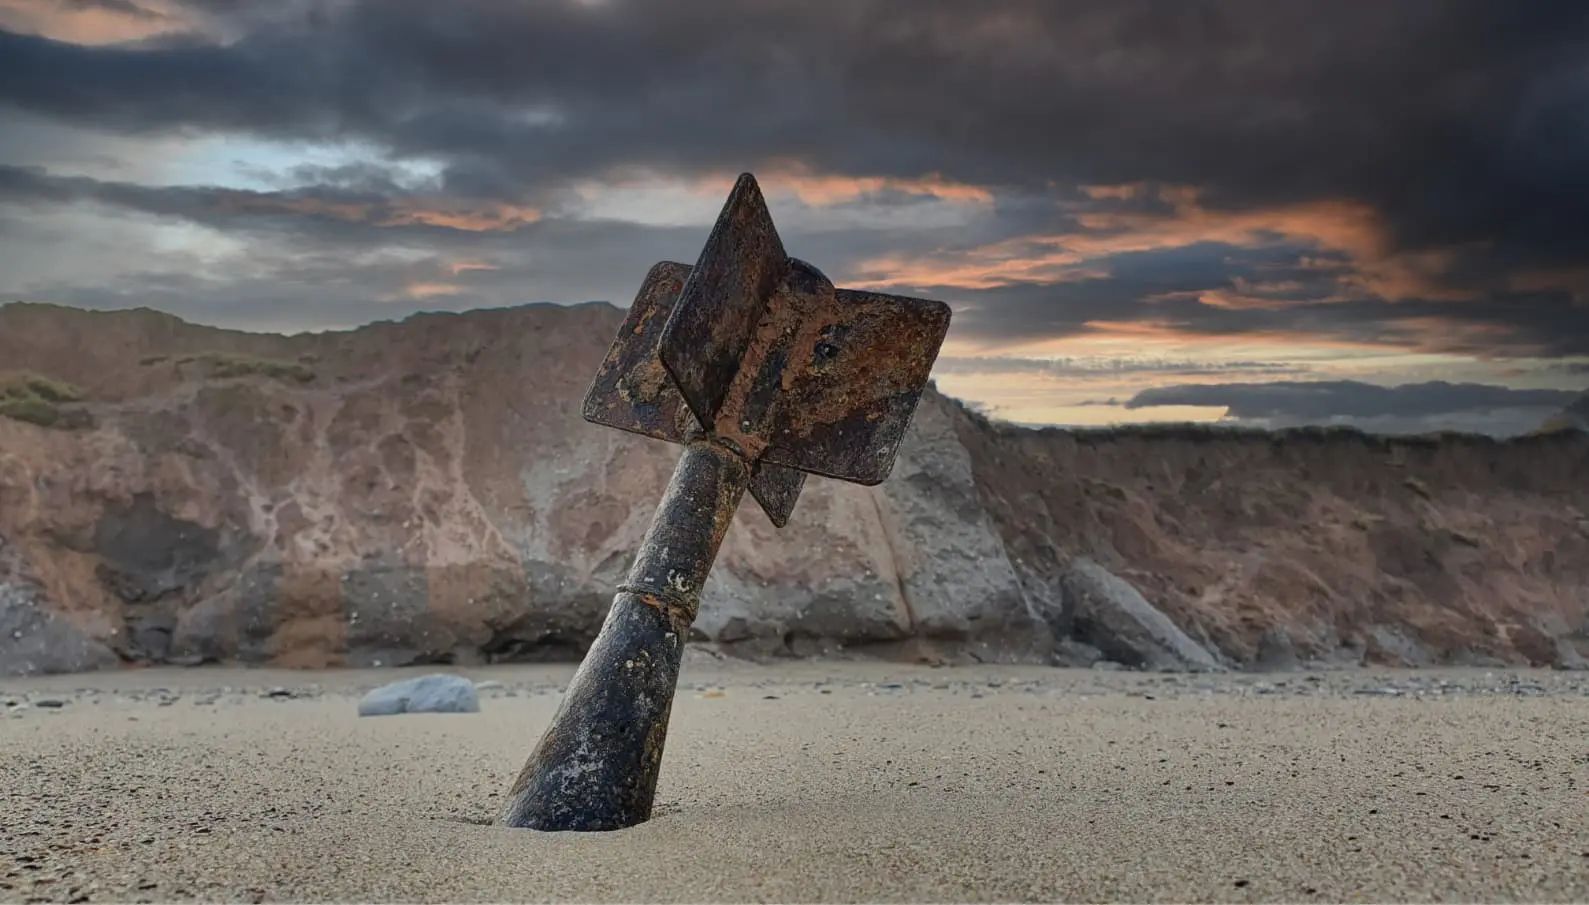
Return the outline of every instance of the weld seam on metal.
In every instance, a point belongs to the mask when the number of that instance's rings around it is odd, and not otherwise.
[[[654,600],[663,605],[659,607],[674,625],[683,629],[691,625],[698,614],[699,598],[693,595],[683,594],[672,589],[660,589],[624,583],[616,588],[620,592]]]

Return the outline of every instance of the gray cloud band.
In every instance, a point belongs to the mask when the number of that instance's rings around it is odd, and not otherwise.
[[[1374,229],[1342,268],[1442,254],[1393,305],[1371,287],[1341,299],[1341,271],[1300,265],[1302,258],[1349,257],[1287,236],[1242,249],[1219,242],[1097,255],[1099,276],[1060,283],[920,287],[966,306],[955,335],[992,342],[1076,335],[1094,321],[1152,321],[1194,336],[1283,332],[1478,354],[1589,355],[1589,284],[1589,121],[1589,6],[1579,3],[1413,2],[1344,8],[1266,0],[1214,3],[892,0],[749,5],[719,0],[522,4],[404,0],[284,4],[266,17],[256,5],[209,0],[188,5],[243,35],[224,46],[195,33],[95,48],[0,31],[0,117],[6,108],[125,135],[164,136],[191,131],[297,140],[356,139],[393,155],[441,162],[431,191],[502,204],[545,205],[575,181],[639,167],[682,176],[723,173],[794,158],[825,174],[914,178],[928,172],[993,191],[990,219],[961,231],[812,231],[807,254],[838,273],[878,255],[921,254],[1035,233],[1073,231],[1089,209],[1173,218],[1157,195],[1078,201],[1074,185],[1195,185],[1200,211],[1223,215],[1324,203],[1362,205]],[[693,232],[547,219],[488,234],[380,216],[414,190],[374,164],[358,172],[298,171],[302,187],[247,205],[214,189],[75,180],[18,168],[0,171],[0,203],[50,207],[93,202],[251,235],[285,261],[306,243],[366,250],[395,245],[493,255],[496,267],[438,305],[512,303],[515,286],[626,303],[637,273],[654,259],[689,253]],[[192,296],[167,279],[168,302],[194,309],[260,300],[257,291],[207,282]],[[1248,307],[1211,305],[1199,296],[1240,279],[1289,285]],[[24,285],[71,301],[107,291],[44,281]],[[330,217],[287,201],[366,206],[365,217]],[[361,275],[391,284],[410,266],[364,260]],[[97,0],[104,8],[137,9],[129,0]]]
[[[1270,427],[1336,423],[1384,433],[1417,434],[1439,429],[1461,429],[1506,436],[1537,430],[1545,419],[1588,398],[1570,391],[1515,389],[1497,385],[1435,381],[1386,387],[1355,381],[1272,382],[1266,383],[1188,384],[1157,387],[1142,391],[1123,403],[1125,410],[1172,406],[1225,408],[1225,417],[1233,423]]]

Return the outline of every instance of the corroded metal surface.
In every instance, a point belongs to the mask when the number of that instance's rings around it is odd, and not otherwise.
[[[744,361],[746,350],[755,334],[770,292],[781,282],[791,266],[755,179],[746,173],[738,179],[684,287],[660,339],[659,356],[702,424],[711,424]]]
[[[669,316],[692,269],[688,265],[664,262],[652,266],[584,400],[583,417],[592,422],[676,443],[683,443],[694,419],[658,354],[658,343]]]
[[[749,491],[776,527],[784,527],[788,522],[805,481],[805,473],[761,460],[754,466]]]
[[[649,819],[685,639],[697,612],[701,590],[749,477],[745,461],[718,444],[699,439],[686,447],[626,581],[617,594],[602,629],[571,682],[556,714],[510,791],[504,821],[507,826],[545,830],[592,831],[621,829]]]
[[[665,603],[682,637],[696,617],[700,593],[750,477],[745,460],[713,439],[698,439],[687,445],[620,590]]]
[[[513,786],[504,820],[510,826],[552,830],[607,830],[633,826],[650,816],[682,651],[708,574],[742,496],[748,489],[775,525],[786,525],[808,473],[870,485],[886,479],[948,328],[951,310],[942,302],[838,289],[816,267],[786,255],[754,178],[745,173],[737,182],[695,266],[664,262],[652,267],[592,386],[582,410],[589,421],[684,445],[685,451],[605,623],[540,742]]]
[[[676,443],[684,443],[699,424],[660,359],[658,348],[663,329],[693,268],[679,263],[663,262],[653,266],[626,317],[583,402],[583,417],[592,422]],[[804,472],[761,461],[754,466],[749,491],[776,527],[783,527],[788,521],[805,480]]]
[[[798,261],[789,278],[773,296],[757,337],[765,346],[753,345],[746,359],[747,367],[736,384],[743,396],[731,396],[715,427],[720,436],[734,436],[762,462],[871,486],[886,479],[949,325],[950,309],[941,302],[837,289],[820,273]]]

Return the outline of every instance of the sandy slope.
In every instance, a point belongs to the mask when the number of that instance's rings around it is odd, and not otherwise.
[[[1031,669],[964,670],[807,663],[772,669],[692,664],[677,706],[656,821],[620,834],[550,836],[489,826],[504,789],[553,707],[568,669],[500,668],[465,673],[507,684],[484,692],[481,715],[355,718],[356,695],[393,672],[149,671],[0,683],[0,900],[232,900],[617,901],[1143,899],[1187,901],[1589,900],[1589,678],[1561,673],[1467,673],[1196,678]]]

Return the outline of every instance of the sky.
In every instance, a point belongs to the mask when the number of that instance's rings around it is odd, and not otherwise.
[[[0,298],[103,308],[153,307],[202,324],[286,332],[346,328],[423,311],[601,300],[627,307],[652,262],[693,262],[738,172],[756,174],[786,247],[843,286],[940,299],[956,311],[934,378],[940,388],[1001,419],[1035,425],[1208,420],[1262,427],[1341,423],[1377,432],[1478,431],[1504,436],[1532,429],[1589,385],[1589,5],[1579,0],[1425,0],[1340,4],[1298,0],[368,0],[0,0]]]

